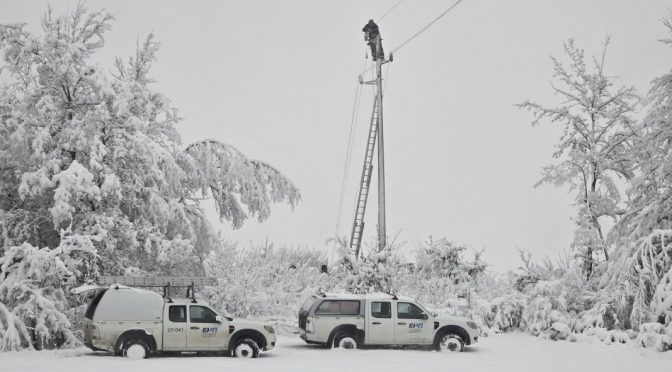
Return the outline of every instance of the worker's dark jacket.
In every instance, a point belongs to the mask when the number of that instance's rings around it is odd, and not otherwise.
[[[362,31],[368,34],[368,38],[371,42],[372,41],[376,39],[376,38],[379,34],[379,30],[378,26],[374,23],[368,23],[363,27]]]

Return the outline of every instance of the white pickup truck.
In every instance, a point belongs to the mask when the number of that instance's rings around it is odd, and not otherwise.
[[[410,298],[384,294],[357,295],[337,294],[314,295],[305,301],[299,313],[299,326],[302,330],[301,338],[308,343],[322,344],[330,347],[355,348],[365,345],[421,345],[432,346],[435,350],[462,351],[464,346],[478,343],[478,326],[469,319],[449,316],[441,317],[434,315]]]
[[[156,292],[115,284],[100,290],[93,299],[85,314],[84,330],[85,344],[93,350],[107,350],[119,355],[137,358],[145,358],[155,353],[164,352],[225,352],[237,357],[257,358],[261,350],[272,350],[276,342],[274,328],[270,325],[262,322],[234,319],[220,315],[207,304],[194,298],[173,299],[163,297]]]

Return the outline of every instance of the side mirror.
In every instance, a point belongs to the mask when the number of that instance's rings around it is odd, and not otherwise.
[[[215,320],[218,323],[223,323],[223,319],[220,315],[216,315]]]
[[[429,319],[428,315],[423,313],[422,315],[422,319],[424,320],[428,320]]]

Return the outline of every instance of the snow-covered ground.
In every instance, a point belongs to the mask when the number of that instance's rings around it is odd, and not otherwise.
[[[279,337],[279,345],[275,350],[265,353],[258,359],[246,360],[217,356],[185,356],[155,357],[143,360],[131,360],[85,349],[39,352],[13,352],[0,354],[0,371],[65,371],[69,372],[86,371],[185,371],[190,370],[195,372],[233,370],[237,372],[250,371],[342,371],[346,369],[369,371],[488,371],[528,371],[561,372],[586,370],[615,372],[620,371],[670,371],[672,367],[672,352],[662,353],[621,345],[606,345],[598,341],[573,343],[561,341],[555,342],[515,333],[484,338],[480,344],[461,353],[443,353],[421,350],[387,349],[363,350],[329,350],[305,344],[296,337],[283,336]]]

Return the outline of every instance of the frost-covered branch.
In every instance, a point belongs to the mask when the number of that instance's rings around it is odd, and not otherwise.
[[[239,228],[248,217],[248,213],[262,222],[270,216],[270,203],[287,202],[293,208],[300,200],[300,192],[290,180],[273,167],[263,162],[249,159],[234,147],[215,140],[205,140],[188,145],[185,151],[192,159],[195,190],[199,190],[204,194],[212,194],[217,206],[220,218],[230,221],[235,228]],[[247,209],[247,214],[243,209],[243,204]]]

